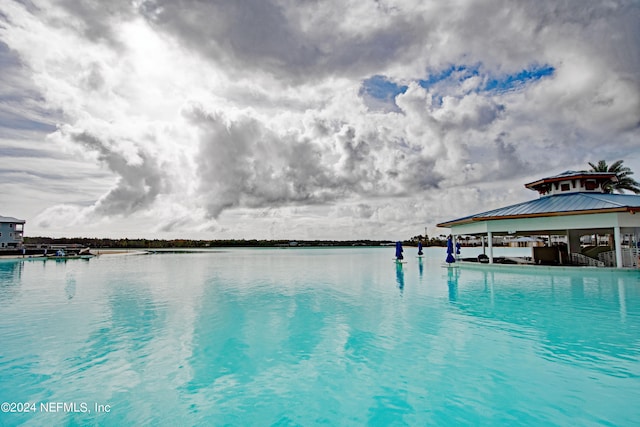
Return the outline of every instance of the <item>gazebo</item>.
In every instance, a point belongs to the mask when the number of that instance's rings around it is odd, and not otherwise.
[[[616,180],[616,173],[567,171],[557,175],[529,183],[524,186],[539,193],[538,199],[464,217],[437,224],[438,227],[450,228],[453,236],[468,235],[480,237],[484,246],[486,237],[489,263],[494,263],[493,238],[500,236],[564,236],[565,244],[533,249],[533,262],[569,265],[614,266],[620,268],[638,266],[638,246],[640,231],[640,204],[640,195],[614,194],[605,192],[606,184]],[[601,253],[596,257],[582,252],[581,236],[609,236],[610,250]]]

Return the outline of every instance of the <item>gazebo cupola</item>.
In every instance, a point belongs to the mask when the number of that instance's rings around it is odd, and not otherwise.
[[[541,197],[546,196],[584,192],[591,193],[606,193],[606,185],[612,182],[616,182],[617,178],[615,173],[609,172],[566,171],[558,175],[542,179],[526,184],[525,187],[538,192]]]

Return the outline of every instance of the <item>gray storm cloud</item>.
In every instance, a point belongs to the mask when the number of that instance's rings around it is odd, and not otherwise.
[[[113,142],[85,131],[72,133],[69,137],[75,142],[84,145],[88,150],[97,152],[98,160],[102,162],[119,177],[116,186],[95,203],[95,213],[102,215],[127,215],[136,211],[147,208],[153,203],[159,194],[171,191],[170,180],[158,160],[148,153],[134,147],[135,152],[128,154],[114,148],[115,144]],[[126,145],[134,146],[133,141],[122,141]]]
[[[241,206],[257,207],[279,205],[290,203],[317,203],[324,202],[335,197],[332,191],[336,185],[322,161],[322,153],[311,141],[278,135],[253,118],[244,116],[232,121],[217,113],[210,114],[196,107],[185,113],[190,122],[199,130],[199,153],[197,162],[199,181],[198,190],[210,215],[216,217],[225,208]]]
[[[199,130],[199,149],[197,161],[199,182],[198,193],[211,216],[216,217],[226,208],[242,206],[255,208],[296,204],[323,204],[356,195],[384,196],[405,194],[408,190],[422,190],[437,186],[442,177],[431,171],[436,159],[429,159],[415,152],[416,148],[400,147],[398,141],[390,140],[388,135],[373,133],[360,135],[356,129],[343,125],[339,131],[324,138],[310,138],[298,132],[279,134],[255,118],[244,115],[231,120],[220,113],[210,113],[197,106],[184,113],[191,124]]]
[[[367,72],[373,67],[383,67],[396,61],[408,60],[413,47],[423,36],[426,29],[413,15],[394,12],[383,7],[380,2],[365,2],[364,12],[361,4],[341,1],[320,2],[310,1],[247,0],[239,2],[231,2],[223,0],[175,2],[168,0],[151,0],[142,3],[141,12],[157,28],[178,37],[182,42],[209,58],[215,58],[242,75],[248,69],[259,69],[291,82],[301,83],[310,79],[325,77],[334,73],[358,75]],[[363,20],[377,20],[377,24],[362,31],[357,24]],[[350,14],[355,26],[345,25]]]
[[[433,201],[442,196],[471,211],[483,200],[476,187],[497,185],[493,181],[518,182],[533,172],[553,173],[613,155],[616,159],[637,149],[640,129],[640,6],[633,0],[603,2],[578,0],[534,2],[503,0],[445,2],[409,0],[368,1],[352,0],[310,1],[278,0],[209,1],[125,0],[102,2],[54,0],[35,3],[8,1],[0,7],[0,41],[8,48],[0,51],[0,65],[11,72],[11,84],[0,83],[10,108],[0,107],[0,120],[15,134],[25,124],[49,134],[53,126],[42,117],[52,115],[59,126],[52,140],[68,151],[94,162],[112,175],[112,185],[78,210],[85,216],[111,217],[166,212],[157,225],[162,232],[216,219],[233,210],[301,209],[293,217],[314,206],[337,216],[349,212],[376,228],[385,219],[409,218],[407,198]],[[73,205],[47,210],[72,215]],[[374,75],[381,86],[363,88]],[[532,76],[538,68],[550,70],[545,76]],[[22,97],[8,86],[24,88]],[[246,222],[253,217],[242,211]]]

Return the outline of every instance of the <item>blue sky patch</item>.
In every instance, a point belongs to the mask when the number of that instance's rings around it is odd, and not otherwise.
[[[479,66],[451,65],[451,66],[439,72],[430,74],[428,79],[422,79],[418,81],[419,85],[424,88],[428,88],[440,82],[444,81],[461,82],[471,77],[480,75]]]
[[[514,74],[501,76],[494,78],[489,78],[484,85],[484,91],[498,91],[500,92],[518,88],[531,82],[553,75],[555,68],[551,66],[548,65],[540,67],[535,67],[531,69],[526,69]]]
[[[505,92],[520,88],[554,74],[555,68],[549,65],[536,66],[511,74],[495,75],[489,72],[483,71],[480,64],[474,65],[453,65],[434,73],[429,74],[428,78],[416,81],[420,86],[426,89],[435,89],[434,94],[436,100],[446,95],[446,86],[457,86],[469,78],[479,76],[484,82],[470,92],[480,93],[487,92]],[[404,85],[398,85],[385,76],[381,75],[375,75],[363,81],[360,91],[360,95],[372,101],[377,101],[380,105],[385,104],[392,109],[397,108],[395,101],[396,96],[406,91],[408,87]]]
[[[409,86],[403,85],[399,85],[391,81],[386,76],[376,75],[368,79],[364,80],[360,91],[361,95],[366,94],[374,98],[381,100],[392,100],[398,95],[405,92]]]
[[[476,90],[477,92],[498,91],[498,92],[507,91],[520,87],[530,82],[539,80],[545,77],[553,75],[555,68],[549,65],[537,66],[528,69],[524,69],[514,74],[494,75],[491,73],[482,72],[479,65],[453,65],[439,72],[431,74],[428,78],[417,81],[424,88],[430,88],[440,83],[446,83],[451,84],[460,83],[471,77],[480,76],[484,78],[484,84],[480,85]]]

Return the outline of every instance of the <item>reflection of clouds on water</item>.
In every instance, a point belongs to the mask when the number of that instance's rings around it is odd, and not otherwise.
[[[322,331],[327,325],[326,310],[322,308],[333,306],[336,302],[326,296],[302,292],[289,296],[257,289],[251,292],[238,292],[239,283],[232,283],[226,278],[215,278],[209,282],[196,317],[192,352],[187,361],[193,376],[186,389],[192,394],[213,385],[221,386],[231,374],[234,379],[249,382],[257,376],[279,372],[282,362],[297,364],[312,357],[322,340]],[[250,345],[260,341],[260,346]]]
[[[75,296],[76,290],[76,280],[75,273],[74,271],[69,271],[66,275],[66,277],[65,282],[66,282],[65,289],[65,293],[67,297],[67,299],[71,299]]]
[[[465,270],[464,280],[459,281],[455,271],[448,271],[449,297],[465,315],[495,321],[494,326],[511,333],[532,334],[537,336],[539,356],[548,361],[583,364],[591,369],[602,366],[599,371],[623,378],[639,375],[637,368],[630,360],[636,360],[640,355],[633,343],[637,341],[637,335],[633,331],[640,328],[640,317],[637,310],[630,313],[628,302],[629,294],[639,295],[637,279],[630,275],[622,275],[614,280],[609,272],[570,272],[557,271],[552,274],[514,269],[509,271],[479,271]],[[615,368],[603,361],[613,359],[620,361]],[[636,327],[629,328],[628,322],[635,322]]]
[[[208,280],[195,315],[193,338],[184,364],[190,378],[178,387],[194,403],[217,401],[210,409],[220,420],[228,420],[229,407],[249,405],[256,412],[288,411],[291,396],[300,396],[330,384],[332,389],[353,387],[353,378],[339,367],[374,379],[391,359],[398,359],[402,353],[402,339],[397,339],[398,330],[406,319],[405,304],[395,304],[388,299],[389,295],[396,297],[398,291],[391,286],[392,265],[384,254],[384,262],[371,263],[371,250],[360,256],[345,257],[342,253],[313,250],[312,254],[296,251],[266,252],[241,263],[229,258],[216,269],[217,273]],[[337,407],[342,404],[335,399],[335,393],[328,392],[316,397],[310,407],[323,411],[322,407]],[[436,324],[430,314],[426,316],[419,315],[411,324],[420,324],[422,330],[433,330]],[[395,265],[396,286],[401,289],[412,276],[404,277],[404,264]],[[327,378],[317,375],[330,366],[341,373]],[[376,394],[384,397],[386,388]],[[254,284],[255,276],[259,278],[259,285]],[[247,392],[259,388],[261,393]]]
[[[22,277],[12,288],[20,292],[14,299],[0,305],[0,325],[3,362],[0,367],[2,389],[24,398],[43,396],[60,401],[80,390],[90,399],[119,407],[106,418],[74,413],[72,423],[91,425],[106,419],[110,424],[244,425],[293,423],[338,425],[348,416],[355,425],[446,425],[453,418],[464,424],[478,423],[477,407],[485,407],[493,414],[506,414],[494,422],[508,424],[510,413],[525,417],[523,424],[540,425],[549,419],[536,411],[552,400],[569,411],[556,413],[558,424],[569,425],[585,405],[594,409],[594,416],[617,425],[633,425],[638,409],[619,410],[620,395],[637,400],[640,278],[636,274],[592,273],[585,269],[575,273],[549,273],[547,269],[454,267],[443,270],[440,256],[394,266],[386,252],[370,249],[240,250],[217,254],[168,254],[140,257],[102,258],[89,262],[25,262]],[[15,272],[2,265],[3,279]],[[0,293],[8,287],[0,280]],[[408,291],[397,296],[401,285]],[[424,278],[418,278],[422,262]]]
[[[625,288],[623,280],[619,278],[618,281],[618,295],[620,311],[620,319],[622,323],[625,323],[627,314],[626,303],[626,295]]]
[[[92,329],[79,347],[65,359],[64,369],[71,373],[71,378],[78,383],[77,387],[85,387],[85,376],[76,374],[80,372],[90,372],[92,378],[99,380],[103,389],[100,393],[112,393],[116,390],[131,389],[138,387],[155,354],[152,344],[162,333],[165,327],[166,317],[166,307],[156,301],[144,281],[131,281],[127,283],[120,277],[114,275],[110,283],[108,292],[100,321],[92,324]],[[76,274],[72,271],[66,274],[65,292],[69,300],[75,297],[76,283]],[[72,303],[77,304],[84,298],[84,294],[74,299]],[[121,407],[125,407],[129,402],[120,402]]]

